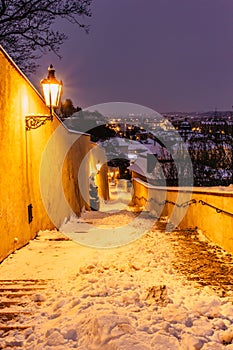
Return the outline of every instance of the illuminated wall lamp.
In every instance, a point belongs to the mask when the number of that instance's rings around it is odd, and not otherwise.
[[[48,77],[42,80],[41,81],[42,88],[46,106],[50,107],[50,115],[34,115],[26,116],[25,119],[26,126],[26,130],[36,129],[46,123],[46,121],[52,121],[53,119],[54,108],[56,108],[59,106],[62,90],[62,85],[63,87],[62,81],[58,81],[55,76],[55,70],[53,66],[54,65],[50,65],[48,69]]]
[[[97,175],[99,173],[102,165],[99,160],[97,164],[96,163]]]

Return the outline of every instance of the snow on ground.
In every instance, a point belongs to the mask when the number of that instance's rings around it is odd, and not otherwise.
[[[10,331],[6,336],[0,333],[0,348],[11,349],[42,350],[46,349],[113,350],[190,350],[195,349],[210,350],[233,349],[233,307],[230,299],[218,297],[210,287],[201,288],[178,273],[173,267],[172,262],[176,258],[174,248],[171,244],[167,234],[154,226],[140,238],[128,244],[108,249],[92,248],[70,241],[59,240],[61,233],[45,231],[40,233],[37,240],[31,241],[30,244],[6,259],[0,266],[1,279],[8,278],[53,278],[48,283],[48,288],[34,295],[28,307],[34,314],[29,318],[22,316],[21,325],[30,324],[29,329]],[[74,219],[63,226],[63,230],[67,227],[80,231],[80,225],[90,224],[108,230],[116,221],[120,224],[127,219],[133,223],[136,213],[124,207],[120,213],[98,212],[84,213],[81,219]],[[141,226],[146,223],[147,218],[141,217]]]
[[[124,191],[120,188],[114,188],[111,189],[112,200],[106,203],[104,202],[101,203],[101,209],[99,212],[85,213],[77,220],[77,218],[72,218],[67,222],[66,222],[60,227],[60,231],[64,233],[74,241],[90,247],[105,248],[112,248],[122,246],[138,239],[149,229],[154,225],[154,217],[150,215],[145,211],[135,211],[135,208],[129,206],[131,200],[131,196],[130,192]]]

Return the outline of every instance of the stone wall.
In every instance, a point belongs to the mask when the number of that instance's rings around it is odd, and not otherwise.
[[[159,187],[151,186],[139,179],[134,178],[133,181],[134,190],[133,201],[135,205],[143,206],[156,217],[167,216],[170,222],[182,229],[192,228],[196,228],[201,230],[205,236],[215,244],[221,247],[227,251],[233,253],[233,190],[225,188],[203,188],[195,187],[192,189],[179,187]]]
[[[0,186],[0,262],[12,252],[26,244],[30,239],[34,238],[39,230],[56,228],[67,218],[73,214],[79,215],[83,207],[88,205],[86,197],[84,201],[79,185],[78,172],[81,163],[85,156],[94,146],[88,134],[72,133],[66,129],[59,119],[54,117],[53,121],[49,121],[38,129],[25,131],[25,116],[32,114],[49,114],[49,109],[45,106],[43,98],[13,62],[4,50],[0,46],[0,109],[1,113],[0,130],[1,141],[0,148],[1,173]],[[82,184],[82,192],[87,193],[89,184],[85,180]],[[29,224],[28,209],[31,205],[33,218]],[[85,164],[86,180],[90,172],[89,163]]]

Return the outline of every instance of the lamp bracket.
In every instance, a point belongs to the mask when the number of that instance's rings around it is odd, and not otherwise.
[[[32,129],[36,129],[40,127],[41,126],[47,122],[45,121],[51,121],[53,120],[53,116],[52,114],[50,115],[34,115],[26,116],[25,118],[26,130],[28,131]]]

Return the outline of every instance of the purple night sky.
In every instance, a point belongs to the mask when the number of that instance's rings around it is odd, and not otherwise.
[[[43,57],[40,61],[41,66],[36,75],[31,78],[33,82],[38,81],[46,75],[45,71],[50,63],[54,63],[57,78],[62,79],[64,84],[64,92],[63,99],[71,98],[76,106],[87,107],[99,103],[116,101],[129,102],[144,105],[160,112],[177,111],[225,110],[230,110],[233,103],[233,1],[229,0],[100,0],[93,0],[92,9],[92,17],[83,21],[91,25],[89,36],[85,34],[82,30],[70,24],[59,23],[59,27],[71,38],[61,47],[62,60],[51,54]]]

